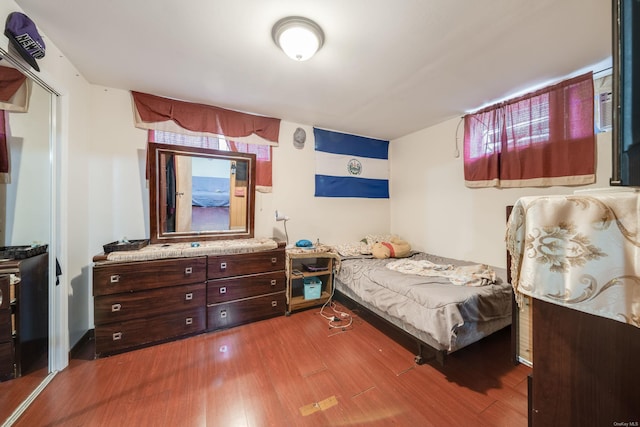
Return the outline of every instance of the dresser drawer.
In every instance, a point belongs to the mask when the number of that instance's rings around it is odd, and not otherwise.
[[[0,309],[0,343],[3,342],[11,341],[13,336],[13,330],[11,312],[9,309]]]
[[[276,271],[280,270],[284,271],[285,265],[285,253],[284,249],[274,249],[274,250],[243,254],[239,254],[215,256],[208,256],[208,278],[212,279],[268,272]]]
[[[207,304],[213,304],[252,297],[286,290],[286,279],[283,272],[272,272],[274,273],[259,274],[244,276],[235,278],[212,280],[207,282]]]
[[[10,342],[0,343],[0,379],[14,378],[15,374],[15,363],[13,343],[11,340]]]
[[[93,292],[94,296],[149,289],[178,285],[205,282],[206,278],[206,257],[199,257],[195,258],[180,258],[154,261],[95,265],[93,271]]]
[[[260,297],[250,298],[233,302],[220,304],[208,305],[207,310],[207,330],[213,330],[222,329],[276,316],[284,315],[286,310],[286,295],[284,291],[272,294],[266,295]]]
[[[196,309],[174,312],[163,315],[99,326],[95,327],[96,351],[98,355],[111,353],[135,347],[179,337],[204,332],[206,324],[206,311],[204,306]]]
[[[206,296],[206,284],[198,284],[177,286],[127,293],[99,296],[94,298],[95,315],[95,324],[98,325],[160,315],[169,311],[181,311],[205,306]]]
[[[13,297],[10,284],[8,275],[2,275],[0,278],[0,309],[9,309],[11,301]]]

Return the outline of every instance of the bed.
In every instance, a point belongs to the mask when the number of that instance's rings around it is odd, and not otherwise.
[[[341,257],[340,268],[335,277],[335,299],[351,309],[355,309],[364,318],[395,338],[406,347],[416,350],[415,361],[419,364],[433,359],[444,365],[445,356],[485,337],[511,324],[512,314],[512,289],[507,280],[507,270],[414,251],[409,257],[401,259],[378,259],[365,255]],[[464,284],[464,275],[481,267],[493,275],[494,282],[487,280]],[[436,274],[431,267],[424,271],[422,266],[437,266],[435,270],[447,268],[449,272],[442,276]],[[467,271],[458,279],[452,279],[452,271]]]
[[[228,178],[197,176],[192,176],[192,206],[203,207],[229,207],[230,198],[230,182]]]

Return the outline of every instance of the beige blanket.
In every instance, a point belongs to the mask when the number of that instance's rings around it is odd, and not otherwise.
[[[431,277],[445,277],[453,284],[459,286],[483,286],[495,283],[496,279],[496,274],[491,268],[483,264],[476,264],[465,266],[454,266],[450,264],[436,264],[426,260],[419,260],[399,259],[386,265],[386,267],[392,270],[403,273]]]

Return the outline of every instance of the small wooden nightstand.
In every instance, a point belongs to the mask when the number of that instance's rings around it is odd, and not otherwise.
[[[340,256],[328,245],[319,245],[312,248],[290,248],[286,250],[286,269],[287,283],[286,287],[287,303],[287,316],[293,311],[325,304],[333,295],[333,274]],[[305,298],[305,279],[310,282],[312,277],[319,279],[321,288],[318,298],[308,296],[312,292],[307,292],[307,298]]]

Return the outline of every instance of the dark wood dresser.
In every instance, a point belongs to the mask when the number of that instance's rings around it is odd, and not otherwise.
[[[200,333],[239,325],[285,313],[285,279],[284,268],[285,252],[283,246],[273,250],[242,254],[177,258],[148,261],[116,262],[105,261],[103,256],[94,257],[93,280],[96,356],[108,355],[156,343],[167,341]]]
[[[0,262],[0,288],[1,292],[0,303],[0,380],[9,379],[19,377],[25,373],[47,366],[49,342],[48,279],[48,253],[44,253],[24,259],[12,259]],[[16,283],[12,285],[10,281],[10,275],[15,275]]]

